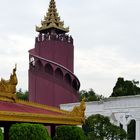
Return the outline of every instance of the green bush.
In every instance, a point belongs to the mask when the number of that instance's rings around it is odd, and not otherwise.
[[[130,140],[135,140],[136,138],[136,134],[135,136],[136,132],[136,121],[135,120],[131,120],[131,121],[127,128],[128,128],[127,134],[128,132],[127,139]]]
[[[56,131],[56,135],[54,139],[55,140],[86,140],[86,136],[85,136],[83,131],[82,128],[74,126],[59,126],[61,127],[57,127]]]
[[[125,139],[126,137],[126,132],[122,129],[120,127],[116,126],[110,122],[109,118],[99,114],[95,114],[97,115],[92,115],[87,118],[84,125],[82,126],[85,133],[88,137],[89,140],[102,140],[107,139],[112,140]]]
[[[3,136],[2,129],[0,129],[0,140],[3,140]]]
[[[21,124],[16,123],[18,124],[13,124],[10,129],[9,134],[10,140],[51,140],[50,136],[49,136],[47,128],[46,129],[43,125],[39,124],[22,123]]]

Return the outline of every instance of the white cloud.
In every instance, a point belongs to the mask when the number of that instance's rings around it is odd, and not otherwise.
[[[128,59],[121,55],[117,49],[111,49],[106,46],[106,49],[103,48],[105,47],[96,48],[98,47],[92,48],[91,47],[89,51],[85,48],[78,49],[76,52],[76,72],[80,78],[81,77],[82,77],[81,81],[82,89],[91,88],[98,92],[96,93],[101,93],[105,95],[105,96],[109,96],[111,93],[116,81],[118,77],[123,77],[127,78],[131,80],[133,79],[137,79],[138,81],[137,77],[140,77],[140,72],[139,74],[140,68],[140,63],[135,63],[131,61],[128,60]]]
[[[11,35],[7,35],[6,37],[1,37],[0,40],[0,63],[2,66],[0,70],[0,76],[6,79],[9,79],[9,76],[12,71],[13,68],[16,63],[17,65],[17,73],[19,81],[18,88],[23,88],[24,90],[27,89],[28,85],[28,73],[27,75],[28,69],[28,50],[33,47],[34,41],[35,40],[31,38],[27,38],[19,35],[14,35],[15,34]]]

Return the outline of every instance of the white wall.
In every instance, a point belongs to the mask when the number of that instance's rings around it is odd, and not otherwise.
[[[134,96],[129,96],[117,97],[113,97],[100,101],[98,101],[86,102],[86,109],[85,113],[86,117],[87,117],[93,114],[100,114],[106,116],[108,116],[113,123],[117,125],[122,124],[124,129],[127,131],[127,126],[133,118],[136,122],[136,140],[140,140],[140,95],[136,95]],[[73,107],[80,104],[81,103],[71,103],[69,104],[61,104],[60,107],[61,109],[68,110],[72,110]]]

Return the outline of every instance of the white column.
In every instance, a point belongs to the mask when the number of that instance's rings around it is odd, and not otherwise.
[[[123,124],[123,128],[126,132],[127,134],[127,124]]]
[[[130,115],[125,114],[127,113],[115,113],[114,115],[117,121],[123,125],[123,129],[127,132],[127,128],[130,118],[131,118]]]
[[[140,120],[136,120],[136,140],[140,140]]]

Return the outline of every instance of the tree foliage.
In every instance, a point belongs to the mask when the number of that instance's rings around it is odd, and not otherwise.
[[[125,82],[124,78],[119,77],[114,88],[113,89],[113,94],[112,92],[111,97],[123,96],[136,95],[140,94],[140,89],[137,85],[140,83],[138,81],[132,80],[133,81],[127,80]]]
[[[57,127],[56,131],[56,135],[54,139],[55,140],[86,140],[86,137],[83,130],[82,129],[82,128],[74,126],[59,126],[61,127]]]
[[[13,124],[10,129],[9,134],[10,140],[51,140],[50,136],[48,134],[47,127],[46,129],[43,125],[39,124],[22,123],[21,124],[16,123],[18,124]]]
[[[127,139],[130,140],[135,140],[136,128],[136,124],[135,120],[131,120],[130,124],[129,124],[127,129],[129,130],[127,130],[128,134]]]
[[[103,116],[99,114],[95,114],[97,115],[92,115],[87,118],[84,125],[82,126],[85,133],[88,137],[89,140],[105,140],[103,139],[111,140],[115,140],[122,139],[126,138],[126,132],[124,130],[117,126],[113,125],[110,121],[108,117]]]
[[[84,97],[85,99],[85,101],[88,101],[86,102],[91,101],[98,101],[102,99],[103,99],[105,98],[101,95],[96,94],[92,88],[90,89],[89,90],[89,91],[85,90],[81,90],[79,93],[80,93],[80,102]]]
[[[23,92],[22,89],[19,89],[16,94],[17,98],[20,99],[24,100],[28,100],[29,93],[28,92],[28,91]]]
[[[0,129],[0,140],[3,140],[4,138],[1,127]]]

